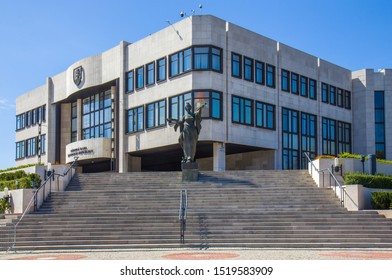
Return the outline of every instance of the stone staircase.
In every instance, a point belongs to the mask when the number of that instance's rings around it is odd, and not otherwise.
[[[53,193],[37,213],[26,215],[18,227],[16,250],[83,249],[171,248],[179,247],[210,248],[218,247],[281,248],[392,248],[392,221],[373,211],[349,212],[342,208],[331,190],[317,188],[306,171],[228,171],[223,173],[209,172],[202,172],[198,182],[182,183],[180,172],[128,173],[121,174],[113,173],[77,174],[64,193]],[[185,237],[185,244],[181,245],[178,218],[180,189],[188,189],[188,216]]]

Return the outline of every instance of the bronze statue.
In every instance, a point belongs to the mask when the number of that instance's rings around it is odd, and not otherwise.
[[[196,149],[198,138],[201,128],[201,122],[202,120],[201,115],[202,109],[208,104],[206,103],[196,110],[197,111],[192,112],[192,107],[190,103],[185,104],[185,110],[186,112],[183,117],[179,120],[168,119],[169,124],[175,124],[174,129],[176,132],[179,126],[180,130],[179,143],[183,150],[184,155],[182,161],[183,163],[194,162],[194,158],[196,153]]]

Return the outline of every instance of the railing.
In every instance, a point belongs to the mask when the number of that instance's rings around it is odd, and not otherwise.
[[[184,244],[185,240],[185,236],[186,224],[187,215],[188,199],[187,190],[181,190],[180,193],[180,207],[179,211],[180,231],[180,243],[183,244]]]
[[[336,195],[337,193],[336,191],[338,187],[340,191],[340,202],[342,206],[344,206],[345,200],[346,191],[344,186],[342,186],[336,177],[333,172],[333,167],[320,170],[315,166],[313,162],[310,158],[308,154],[309,153],[304,152],[304,154],[311,165],[311,176],[313,176],[313,168],[318,174],[322,173],[323,181],[323,187],[325,184],[324,177],[324,172],[328,172],[329,176],[329,185],[332,189],[333,187]]]
[[[51,181],[54,180],[55,176],[62,177],[64,177],[70,174],[70,175],[72,179],[72,169],[77,163],[77,158],[76,157],[74,161],[63,174],[58,174],[54,172],[51,173],[34,193],[34,194],[19,220],[14,224],[13,237],[13,244],[8,248],[7,252],[12,250],[16,253],[16,234],[17,228],[20,223],[27,213],[29,213],[32,206],[34,205],[34,211],[38,211],[38,197],[41,191],[42,191],[42,203],[45,201],[48,196],[50,196],[51,192],[52,192],[51,187]],[[46,186],[49,181],[49,192],[47,196],[46,194]]]

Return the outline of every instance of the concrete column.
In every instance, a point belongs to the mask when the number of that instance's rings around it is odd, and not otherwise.
[[[213,170],[216,171],[225,171],[226,167],[226,161],[225,144],[223,143],[216,142],[214,143],[213,144]]]
[[[83,140],[82,139],[82,108],[83,104],[82,103],[82,99],[77,99],[77,141]]]

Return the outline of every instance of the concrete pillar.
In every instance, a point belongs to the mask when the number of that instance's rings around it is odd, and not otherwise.
[[[225,171],[226,167],[226,159],[225,144],[223,143],[216,142],[214,143],[213,144],[213,170],[216,171]]]

